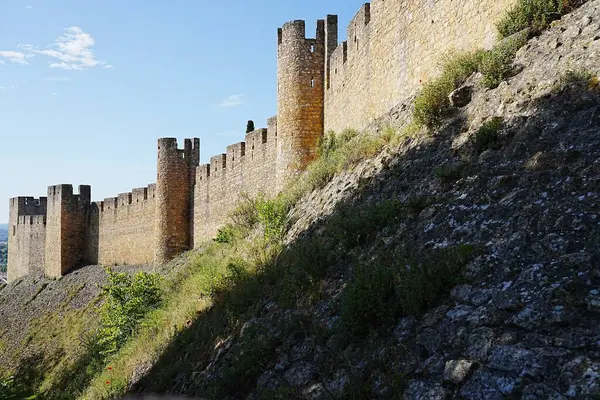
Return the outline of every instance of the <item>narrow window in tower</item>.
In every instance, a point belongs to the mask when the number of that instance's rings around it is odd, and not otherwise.
[[[13,225],[13,236],[17,235],[16,234],[16,226]]]
[[[311,78],[311,88],[314,88],[315,87],[315,83],[314,78]]]
[[[313,53],[314,53],[315,49],[315,45],[313,44],[311,44],[310,48],[310,52]]]

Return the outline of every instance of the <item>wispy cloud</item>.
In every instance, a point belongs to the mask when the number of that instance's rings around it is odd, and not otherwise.
[[[32,9],[35,7],[29,5],[29,6],[24,7],[27,9]]]
[[[244,104],[244,102],[243,98],[244,94],[242,93],[243,94],[238,94],[229,96],[221,102],[219,104],[220,107],[235,107]]]
[[[46,81],[70,81],[71,79],[67,77],[60,77],[53,76],[45,78]]]
[[[11,86],[0,86],[0,90],[2,91],[15,90],[19,88],[19,84],[15,84]],[[26,83],[28,82],[23,82]]]
[[[97,59],[92,49],[95,44],[95,40],[90,34],[85,32],[81,28],[73,26],[65,29],[64,33],[56,39],[54,43],[42,50],[36,49],[31,50],[33,53],[50,57],[57,60],[49,64],[50,68],[59,68],[67,70],[86,70],[95,67],[113,67],[105,61]]]
[[[25,52],[17,51],[0,51],[0,58],[4,58],[13,63],[20,64],[24,65],[29,63],[25,60],[28,58],[32,57],[34,55],[23,53]]]
[[[61,94],[59,93],[51,93],[52,96],[58,96]]]

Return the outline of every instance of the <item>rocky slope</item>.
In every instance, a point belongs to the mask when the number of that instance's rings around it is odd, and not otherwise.
[[[233,321],[231,314],[204,312],[171,342],[154,365],[140,365],[127,386],[132,394],[162,393],[225,399],[299,398],[304,399],[370,398],[439,399],[595,399],[600,397],[600,152],[600,0],[594,0],[554,24],[552,28],[520,50],[515,63],[519,73],[493,90],[483,90],[476,75],[468,79],[474,95],[435,135],[411,134],[379,156],[337,176],[324,188],[305,197],[292,212],[293,223],[285,239],[292,263],[307,265],[311,272],[289,278],[308,281],[302,292],[290,294],[288,303],[273,294],[267,277],[259,301],[238,305],[245,313],[242,321]],[[98,293],[94,284],[101,275],[98,268],[89,267],[58,281],[25,281],[0,291],[0,326],[7,331],[24,333],[11,337],[5,348],[16,348],[26,339],[31,323],[46,314],[60,317],[90,306]],[[401,305],[406,309],[414,305],[412,312],[387,312],[398,294],[386,287],[387,274],[374,285],[357,286],[360,276],[387,264],[413,272],[413,266],[428,263],[431,272],[452,263],[453,252],[469,250],[457,273],[438,286],[418,280],[420,289],[412,294],[423,301]],[[410,118],[410,107],[403,103],[384,121],[402,125]],[[1,364],[28,358],[27,352],[16,358],[0,358]],[[64,346],[56,345],[57,360]],[[348,316],[348,308],[360,314]]]
[[[341,215],[354,215],[387,202],[397,202],[404,206],[364,240],[354,237],[359,264],[336,260],[316,289],[290,308],[268,298],[256,307],[259,311],[234,334],[218,341],[209,356],[196,356],[194,344],[177,348],[178,353],[164,359],[172,361],[177,354],[184,362],[172,366],[159,362],[133,390],[208,395],[211,384],[228,377],[232,365],[246,360],[250,345],[270,355],[246,367],[258,369],[258,378],[247,384],[252,389],[228,392],[230,398],[398,398],[401,394],[406,399],[590,399],[600,397],[600,108],[598,77],[600,70],[600,1],[593,1],[553,24],[552,28],[520,50],[515,64],[521,72],[494,90],[483,90],[478,84],[479,76],[468,80],[474,88],[473,100],[433,136],[409,136],[397,147],[335,178],[326,188],[307,197],[293,212],[296,221],[286,238],[290,247],[308,239],[329,240],[327,224]],[[341,302],[358,265],[383,256],[409,252],[416,255],[468,245],[478,251],[467,265],[461,280],[423,316],[397,318],[387,329],[371,329],[365,337],[348,339],[340,328]],[[286,327],[292,321],[303,321],[305,327],[290,335]],[[408,116],[408,108],[400,106],[393,118],[403,122]],[[169,383],[154,379],[167,376]]]

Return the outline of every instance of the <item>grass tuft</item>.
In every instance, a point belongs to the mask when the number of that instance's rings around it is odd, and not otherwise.
[[[482,152],[489,149],[497,149],[500,144],[499,136],[499,132],[502,127],[504,123],[504,119],[501,117],[493,117],[482,125],[477,132],[474,137],[474,146],[477,152]]]
[[[413,120],[419,126],[424,126],[430,129],[438,128],[444,119],[450,116],[454,110],[450,103],[449,98],[450,93],[462,85],[467,78],[477,70],[481,57],[482,52],[465,52],[463,53],[452,53],[447,55],[442,59],[441,66],[442,73],[439,77],[425,84],[419,96],[415,99],[414,106]]]
[[[514,73],[513,63],[518,50],[526,44],[528,37],[524,34],[516,34],[515,36],[508,38],[494,46],[492,50],[483,53],[480,61],[479,70],[483,75],[482,83],[486,88],[491,89],[495,88],[503,81],[511,77]]]

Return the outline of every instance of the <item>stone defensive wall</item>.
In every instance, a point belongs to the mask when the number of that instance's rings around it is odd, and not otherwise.
[[[408,1],[404,0],[374,0],[370,3],[363,5],[347,28],[347,40],[341,43],[332,51],[326,51],[332,55],[327,64],[325,98],[325,131],[340,131],[346,128],[362,129],[375,119],[383,116],[395,106],[416,92],[421,84],[431,79],[439,70],[439,60],[447,53],[454,50],[473,50],[479,48],[490,48],[497,38],[495,24],[501,17],[503,13],[516,0],[475,0],[471,1],[439,0]],[[328,23],[328,47],[337,42],[337,28]]]
[[[213,237],[226,222],[227,218],[239,202],[242,192],[254,198],[259,192],[271,197],[279,191],[276,184],[277,146],[277,117],[268,119],[268,129],[258,129],[246,135],[245,142],[234,144],[227,147],[226,153],[211,157],[210,164],[201,165],[197,170],[194,194],[194,247]]]
[[[181,150],[175,138],[160,138],[157,147],[157,183],[92,204],[90,186],[79,186],[79,194],[75,194],[72,185],[50,186],[47,198],[18,197],[10,200],[8,281],[31,273],[42,272],[49,276],[61,276],[78,266],[94,264],[160,264],[215,237],[244,194],[252,198],[260,194],[272,197],[298,176],[316,155],[319,140],[324,132],[349,128],[364,129],[418,91],[420,86],[438,73],[438,63],[447,52],[491,47],[497,38],[495,23],[515,0],[475,0],[459,2],[455,0],[374,0],[363,5],[348,26],[346,42],[338,43],[338,17],[332,14],[317,22],[314,38],[306,38],[306,22],[299,20],[286,23],[277,31],[277,116],[268,120],[266,129],[258,129],[246,134],[245,141],[228,146],[225,153],[211,157],[210,164],[200,165],[200,144],[198,138],[186,139]]]
[[[134,189],[132,192],[119,194],[118,197],[108,198],[103,201],[91,203],[87,227],[87,242],[85,252],[87,261],[92,264],[110,265],[119,264],[152,264],[154,260],[154,235],[156,212],[156,204],[155,195],[156,185],[152,184],[147,187]]]

